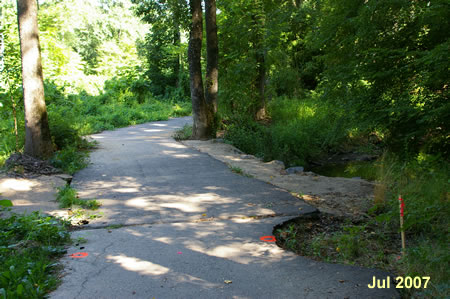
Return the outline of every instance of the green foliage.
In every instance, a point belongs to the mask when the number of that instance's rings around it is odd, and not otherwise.
[[[450,277],[450,270],[447,266],[450,261],[450,256],[448,253],[448,240],[440,240],[437,242],[430,242],[430,240],[426,238],[420,238],[419,240],[415,241],[413,246],[409,247],[407,251],[407,255],[401,260],[401,265],[402,269],[407,275],[412,277],[426,275],[431,277],[429,287],[425,290],[421,290],[420,294],[415,294],[417,298],[447,298],[450,293],[450,289],[448,283],[448,277]]]
[[[385,204],[388,208],[389,212],[377,216],[380,221],[384,221],[394,226],[398,227],[398,196],[401,195],[405,202],[405,230],[418,235],[424,233],[430,236],[443,236],[447,235],[448,219],[450,212],[450,208],[448,204],[450,181],[449,176],[450,170],[448,162],[439,157],[422,154],[413,160],[403,161],[392,155],[386,155],[384,158],[381,179],[389,191],[386,195]]]
[[[341,4],[334,1],[321,1],[315,16],[319,30],[310,32],[308,38],[313,48],[321,49],[323,53],[320,58],[326,67],[320,86],[325,92],[327,98],[346,106],[360,125],[384,130],[390,148],[403,156],[414,155],[423,150],[432,153],[448,154],[448,144],[446,140],[449,130],[446,119],[449,111],[448,93],[449,73],[444,70],[448,56],[442,52],[444,48],[448,48],[448,35],[450,23],[446,16],[450,10],[448,1],[415,1],[399,0],[397,1],[347,1]]]
[[[362,234],[366,232],[365,226],[348,226],[343,228],[343,232],[335,236],[335,241],[340,254],[341,254],[343,258],[347,260],[351,260],[361,256],[363,250],[367,247],[367,243],[366,238],[361,237]]]
[[[226,125],[226,132],[225,139],[243,151],[261,157],[267,161],[276,159],[281,160],[287,165],[306,165],[308,161],[318,157],[324,152],[338,146],[348,135],[349,126],[341,118],[342,112],[318,101],[317,96],[312,95],[308,98],[304,99],[275,98],[268,104],[268,112],[273,122],[268,126],[256,123],[252,119],[238,116],[229,119],[230,123]]]
[[[149,89],[155,96],[162,97],[169,97],[178,94],[181,99],[189,96],[189,83],[187,79],[187,44],[185,41],[187,35],[186,31],[189,23],[188,12],[188,2],[175,0],[163,1],[147,1],[131,0],[135,4],[134,9],[136,14],[142,17],[144,21],[151,25],[151,30],[146,36],[144,41],[139,42],[138,49],[141,56],[145,57],[147,63],[145,75],[150,81]]]
[[[74,205],[80,206],[86,209],[95,210],[97,210],[101,205],[102,204],[95,200],[82,200],[78,198],[76,190],[75,190],[68,185],[63,188],[62,188],[57,189],[59,190],[56,200],[60,203],[60,207],[63,208],[70,208]]]
[[[192,125],[185,124],[182,129],[175,131],[173,138],[178,141],[182,140],[186,140],[191,138],[192,134]]]
[[[13,205],[11,201],[6,199],[2,199],[1,201],[0,199],[0,207],[12,207]]]
[[[449,185],[450,181],[449,176],[448,162],[439,157],[421,154],[414,160],[403,161],[392,154],[383,156],[380,169],[380,184],[387,186],[385,194],[378,199],[379,203],[368,213],[370,217],[357,224],[345,224],[337,231],[316,234],[312,237],[303,231],[301,225],[286,227],[278,233],[284,246],[303,255],[315,257],[330,262],[348,263],[364,266],[381,268],[401,276],[431,276],[431,283],[426,290],[407,291],[404,295],[417,297],[444,298],[448,297],[449,291],[448,284],[449,270],[447,266],[449,261],[448,246]],[[398,194],[401,194],[405,202],[405,214],[406,252],[405,256],[400,256],[401,247]],[[311,238],[306,241],[298,237]]]
[[[70,236],[68,230],[68,223],[58,219],[48,216],[43,216],[36,212],[28,215],[23,215],[13,214],[7,218],[0,218],[0,293],[5,298],[42,298],[50,291],[54,289],[57,285],[58,280],[55,274],[57,264],[55,259],[67,251],[63,247],[70,242]]]
[[[73,174],[80,170],[84,168],[89,164],[88,159],[88,153],[85,149],[83,150],[77,147],[73,146],[67,146],[61,150],[56,152],[50,160],[51,163],[54,167],[62,169],[65,173]]]
[[[240,113],[252,116],[258,108],[260,104],[258,100],[258,72],[261,61],[261,56],[264,57],[265,47],[264,35],[266,29],[264,25],[265,18],[263,1],[224,1],[217,4],[222,13],[217,16],[218,28],[221,28],[218,33],[219,46],[220,52],[220,68],[219,85],[223,87],[219,90],[222,103],[220,104],[228,109],[230,114]]]
[[[281,235],[283,239],[283,245],[287,248],[291,250],[295,250],[296,249],[298,245],[297,236],[297,230],[294,224],[291,224],[284,229],[278,229],[276,233]]]
[[[247,173],[239,167],[238,166],[228,165],[228,167],[229,167],[231,171],[235,173],[249,178],[253,178],[253,176],[252,175]]]

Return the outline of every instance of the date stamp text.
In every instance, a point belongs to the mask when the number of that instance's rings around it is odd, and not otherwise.
[[[404,288],[409,289],[413,288],[417,289],[422,288],[426,289],[430,280],[430,276],[416,277],[412,277],[408,276],[404,277],[400,276],[393,278],[393,282],[391,282],[392,278],[389,276],[383,279],[379,279],[374,276],[373,275],[373,279],[372,283],[368,284],[368,288],[372,289],[376,288],[381,289],[387,288],[391,288],[391,285],[397,288]]]

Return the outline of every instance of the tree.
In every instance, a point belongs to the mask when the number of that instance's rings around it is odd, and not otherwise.
[[[189,62],[190,76],[191,97],[193,112],[193,133],[192,137],[195,139],[207,139],[213,136],[214,130],[215,113],[217,105],[217,73],[218,57],[217,32],[215,18],[215,0],[206,0],[207,13],[206,15],[208,47],[208,58],[207,93],[208,99],[205,98],[205,94],[203,86],[201,63],[201,56],[203,32],[203,21],[201,0],[191,0],[190,5],[192,22],[191,25],[188,55]]]
[[[22,67],[22,82],[24,98],[25,116],[25,153],[31,156],[41,158],[47,158],[52,154],[53,150],[44,96],[43,74],[42,70],[38,28],[37,19],[37,4],[36,0],[17,0],[18,21]]]
[[[144,1],[140,0],[131,0],[135,5],[134,10],[137,15],[142,17],[142,20],[150,24],[151,26],[150,32],[146,34],[145,42],[141,43],[140,49],[146,58],[148,63],[146,75],[152,83],[151,88],[151,92],[156,95],[166,95],[175,89],[188,93],[188,89],[185,68],[183,63],[185,59],[186,46],[182,41],[182,34],[188,30],[189,23],[188,12],[188,5],[187,1],[181,0],[167,0],[163,1],[159,0]]]
[[[205,15],[207,39],[207,58],[206,81],[206,87],[205,91],[206,101],[208,106],[212,106],[213,113],[217,113],[218,82],[218,57],[219,53],[217,32],[216,15],[216,5],[215,0],[205,0]]]
[[[268,53],[266,22],[266,1],[258,0],[225,0],[219,2],[221,12],[219,16],[221,51],[221,78],[222,94],[230,111],[234,114],[246,115],[256,119],[264,117],[266,100],[266,82],[267,64],[266,57]]]

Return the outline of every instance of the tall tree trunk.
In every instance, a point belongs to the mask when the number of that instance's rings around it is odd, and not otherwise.
[[[44,90],[38,27],[37,18],[37,0],[17,0],[18,20],[21,55],[22,67],[22,81],[24,98],[25,118],[25,153],[31,156],[41,158],[47,158],[52,154],[53,150],[44,96]]]
[[[257,0],[255,4],[259,13],[253,16],[254,25],[256,29],[256,34],[254,43],[255,47],[255,58],[257,65],[257,74],[256,78],[255,87],[258,93],[258,104],[255,114],[255,119],[260,120],[266,117],[266,108],[265,85],[266,78],[265,49],[265,18],[264,5],[261,1]]]
[[[176,86],[178,89],[181,85],[181,69],[180,67],[181,53],[178,53],[174,59],[174,64],[173,69],[174,75],[176,78]],[[174,28],[173,44],[175,47],[179,47],[181,43],[181,37],[179,25],[177,21],[175,21]]]
[[[216,0],[205,0],[205,13],[206,29],[207,51],[206,83],[206,88],[205,93],[206,97],[206,101],[209,107],[212,111],[213,117],[217,111],[218,83],[218,59],[219,55],[218,42],[217,32],[216,13]]]
[[[190,81],[191,97],[193,112],[193,131],[192,138],[197,139],[207,139],[212,137],[213,131],[213,120],[210,115],[210,111],[206,102],[204,93],[201,68],[201,56],[203,23],[202,18],[202,11],[201,0],[190,0],[190,5],[192,20],[188,54],[190,73]]]
[[[258,73],[256,83],[256,87],[258,91],[259,103],[258,102],[259,105],[255,115],[255,118],[258,120],[264,119],[266,115],[266,104],[265,87],[266,75],[265,58],[265,54],[263,53],[257,53],[256,55],[256,59],[258,66]]]

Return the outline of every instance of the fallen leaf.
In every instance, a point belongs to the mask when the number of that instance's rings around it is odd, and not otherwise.
[[[205,213],[201,215],[204,216],[204,217],[208,215]]]

